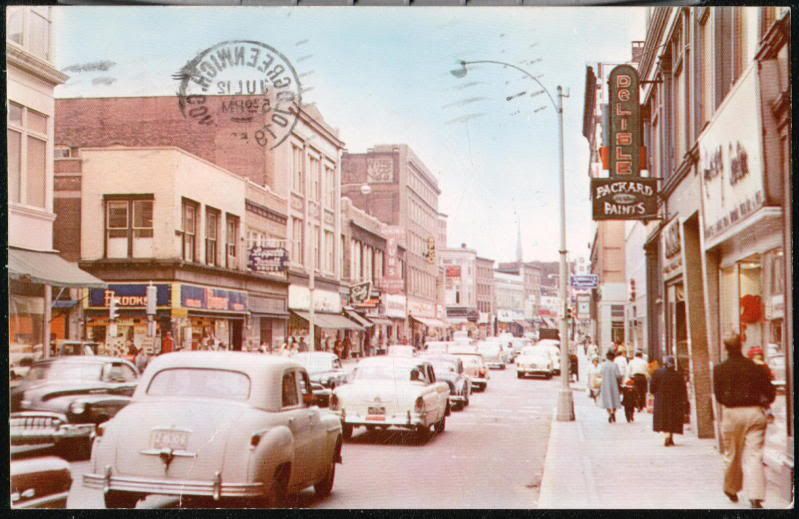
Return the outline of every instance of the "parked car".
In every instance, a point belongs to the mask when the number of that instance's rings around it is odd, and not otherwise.
[[[499,341],[489,340],[485,340],[477,342],[477,350],[483,357],[485,363],[489,369],[506,369],[506,364],[508,361],[508,356],[503,346]]]
[[[397,427],[414,430],[420,439],[428,438],[431,426],[439,433],[445,431],[446,417],[450,414],[449,397],[449,386],[444,382],[437,380],[432,364],[423,359],[397,356],[367,358],[360,361],[355,368],[351,383],[336,388],[331,398],[330,409],[339,415],[343,426],[344,439],[351,438],[354,428],[363,426],[370,430],[377,428]]]
[[[22,382],[11,390],[10,434],[12,451],[34,447],[53,447],[65,457],[72,460],[88,458],[97,425],[111,418],[122,408],[128,405],[139,380],[139,372],[130,361],[113,357],[95,356],[69,356],[60,358],[35,362]]]
[[[333,389],[339,385],[346,383],[347,379],[347,372],[344,370],[340,360],[336,354],[327,352],[304,352],[293,355],[292,359],[300,363],[306,368],[310,378],[314,394],[320,407],[327,407]]]
[[[99,343],[91,341],[60,340],[56,342],[56,351],[59,356],[88,355],[97,355],[99,351]]]
[[[786,383],[786,379],[785,354],[775,354],[768,359],[768,366],[773,376],[772,384],[776,387],[778,392],[784,392]]]
[[[430,353],[447,353],[449,347],[455,343],[448,341],[430,341],[425,344],[425,352]]]
[[[131,403],[111,420],[99,428],[92,455],[90,472],[84,475],[84,487],[103,490],[106,508],[133,508],[138,501],[149,494],[210,497],[216,501],[229,498],[244,499],[249,506],[281,506],[286,495],[313,485],[317,495],[326,496],[332,491],[336,463],[341,461],[342,430],[338,417],[314,405],[309,375],[303,366],[289,358],[254,353],[193,351],[164,354],[154,359],[145,371]]]
[[[541,375],[548,379],[552,378],[554,370],[550,352],[547,348],[543,348],[538,346],[526,346],[521,351],[516,360],[516,364],[517,378],[522,378],[528,375]]]
[[[488,368],[484,364],[482,355],[475,351],[471,351],[451,350],[450,353],[460,358],[463,363],[465,374],[469,377],[472,386],[475,390],[484,391],[487,389],[487,384],[490,377]]]
[[[389,356],[412,357],[416,355],[415,347],[408,345],[390,345],[387,351],[387,355]]]
[[[560,341],[552,339],[540,339],[534,346],[539,347],[546,348],[550,355],[552,362],[554,373],[556,375],[560,375],[561,370],[560,357]]]
[[[460,410],[469,405],[470,401],[471,387],[471,381],[464,371],[463,362],[460,358],[454,355],[434,353],[425,353],[421,358],[428,361],[432,364],[434,371],[437,380],[442,380],[448,384],[450,392],[449,399],[451,409],[456,410]]]
[[[33,458],[10,461],[10,493],[11,507],[17,509],[43,508],[50,509],[65,509],[72,482],[72,477],[69,463],[61,458],[53,456],[44,456]]]

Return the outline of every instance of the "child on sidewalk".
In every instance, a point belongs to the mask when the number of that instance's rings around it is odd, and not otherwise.
[[[622,402],[625,412],[625,416],[628,423],[633,422],[634,420],[635,408],[637,404],[637,393],[633,379],[628,379],[622,386]]]

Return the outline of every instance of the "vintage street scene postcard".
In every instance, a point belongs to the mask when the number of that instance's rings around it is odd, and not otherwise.
[[[700,509],[705,510],[792,509],[794,480],[791,8],[765,5],[536,5],[520,1],[333,1],[263,1],[258,5],[18,5],[6,6],[6,310],[11,508],[113,509]]]

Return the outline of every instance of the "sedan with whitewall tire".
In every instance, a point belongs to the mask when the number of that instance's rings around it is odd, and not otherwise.
[[[339,418],[315,405],[309,375],[301,365],[287,358],[240,352],[178,352],[159,356],[148,366],[130,404],[98,429],[92,452],[90,470],[83,478],[84,487],[102,490],[107,508],[133,508],[140,499],[150,494],[233,500],[244,506],[281,506],[286,495],[313,486],[319,496],[329,495],[333,485],[336,463],[341,461],[342,430]]]

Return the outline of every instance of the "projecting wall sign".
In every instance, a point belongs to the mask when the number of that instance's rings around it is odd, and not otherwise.
[[[628,176],[636,177],[640,175],[641,130],[641,109],[639,101],[639,77],[636,69],[629,65],[618,65],[609,74],[610,140],[608,144],[610,148],[610,176]]]
[[[641,220],[654,219],[658,217],[657,179],[641,177],[622,179],[616,178],[601,178],[591,179],[591,189],[594,220]]]

